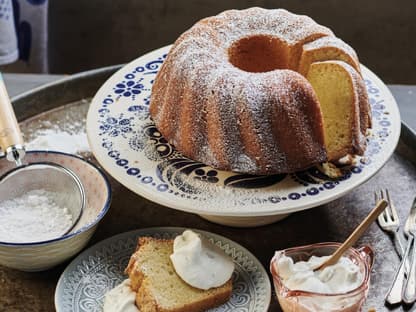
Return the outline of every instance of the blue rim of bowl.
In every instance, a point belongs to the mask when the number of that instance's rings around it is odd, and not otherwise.
[[[112,196],[112,192],[110,183],[106,175],[103,170],[96,165],[90,161],[79,156],[67,153],[57,151],[35,150],[27,151],[27,154],[45,153],[50,154],[56,154],[70,157],[78,159],[85,162],[94,168],[103,178],[105,182],[107,190],[107,197],[104,206],[100,212],[94,220],[88,224],[81,228],[75,232],[64,235],[60,237],[44,241],[24,243],[16,243],[0,242],[0,246],[13,246],[17,247],[22,246],[33,246],[49,244],[54,242],[66,240],[86,231],[96,225],[105,215],[108,211],[111,203]],[[0,159],[1,160],[5,158],[3,155]]]

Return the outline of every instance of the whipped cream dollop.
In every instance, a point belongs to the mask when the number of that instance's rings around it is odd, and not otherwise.
[[[104,301],[103,312],[139,312],[139,310],[135,304],[136,293],[130,288],[130,279],[126,279],[120,284],[108,292],[106,293]]]
[[[329,256],[318,257],[313,256],[307,261],[301,261],[294,263],[292,258],[283,255],[277,262],[277,269],[284,285],[289,289],[294,290],[302,290],[316,293],[329,294],[345,293],[354,289],[362,284],[364,276],[359,267],[347,257],[341,257],[337,263],[316,272],[312,271],[329,258]]]
[[[185,282],[194,287],[205,290],[212,288],[221,286],[229,280],[234,270],[234,262],[217,246],[190,230],[186,230],[180,235],[175,238],[173,248],[174,252],[170,257],[176,272]]]

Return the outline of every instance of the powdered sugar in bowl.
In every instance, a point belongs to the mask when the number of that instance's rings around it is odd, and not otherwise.
[[[106,176],[101,170],[91,163],[79,157],[72,155],[58,152],[34,151],[28,151],[25,157],[26,161],[30,163],[48,162],[55,163],[71,170],[77,175],[85,189],[86,203],[85,207],[80,219],[75,226],[69,233],[57,238],[40,241],[23,243],[0,241],[0,264],[9,267],[25,271],[38,271],[50,268],[68,259],[80,251],[87,243],[93,234],[103,216],[108,212],[111,199],[111,188]],[[14,165],[3,157],[0,157],[0,176],[12,169]],[[36,200],[40,200],[42,194],[36,194]]]
[[[315,292],[288,288],[284,276],[286,272],[280,272],[279,269],[282,270],[282,259],[290,258],[293,262],[308,261],[313,256],[317,257],[330,256],[339,247],[340,243],[321,243],[277,251],[271,262],[270,267],[277,297],[283,311],[288,312],[316,312],[320,311],[335,312],[355,312],[360,310],[367,296],[370,280],[370,273],[374,258],[374,254],[371,248],[367,246],[362,247],[358,249],[351,248],[343,255],[346,261],[356,267],[358,276],[360,280],[351,288],[344,291],[325,293],[322,289]],[[317,287],[313,289],[318,289],[321,287]]]
[[[55,163],[37,162],[15,168],[0,177],[0,241],[12,243],[21,243],[38,242],[57,238],[71,231],[80,218],[85,206],[85,191],[81,182],[73,171]]]

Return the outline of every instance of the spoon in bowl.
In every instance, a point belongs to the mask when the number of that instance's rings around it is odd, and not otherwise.
[[[324,262],[313,270],[314,271],[321,270],[328,266],[333,265],[338,262],[338,261],[345,252],[348,249],[353,246],[356,242],[373,222],[374,222],[380,213],[387,207],[388,203],[385,199],[381,199],[373,209],[361,223],[345,241],[342,245],[340,245],[336,251]]]

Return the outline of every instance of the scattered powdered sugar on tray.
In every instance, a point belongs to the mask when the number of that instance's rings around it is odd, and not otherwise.
[[[85,126],[86,122],[86,117],[90,102],[89,100],[82,100],[77,102],[71,103],[43,113],[23,121],[20,126],[24,136],[26,149],[29,150],[41,150],[56,151],[85,156],[90,156],[90,150],[87,138]]]
[[[71,133],[61,131],[54,129],[45,129],[37,132],[37,137],[31,141],[27,142],[26,147],[27,150],[51,150],[63,152],[73,154],[78,154],[89,150],[88,140],[85,132],[75,133],[71,134]]]
[[[58,206],[54,199],[59,194],[41,189],[40,189],[30,191],[18,197],[0,202],[0,241],[11,243],[22,243],[39,242],[56,238],[62,236],[71,226],[73,222],[71,214],[66,207],[62,207]]]

